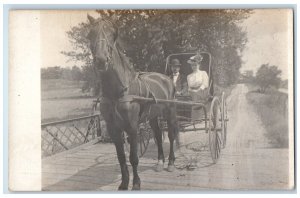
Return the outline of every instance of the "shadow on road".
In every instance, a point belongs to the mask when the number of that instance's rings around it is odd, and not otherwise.
[[[86,169],[82,170],[75,174],[52,185],[43,188],[42,190],[45,191],[95,191],[104,186],[108,185],[117,181],[121,178],[120,173],[120,169],[118,164],[108,165],[97,164],[95,165],[90,167]],[[139,171],[144,171],[153,168],[150,166],[139,166]],[[129,168],[130,173],[132,176],[131,168]]]

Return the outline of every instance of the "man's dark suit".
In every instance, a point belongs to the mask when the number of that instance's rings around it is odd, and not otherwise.
[[[188,93],[188,89],[187,80],[185,75],[179,74],[177,79],[175,83],[174,82],[177,94],[183,95],[187,95]],[[171,78],[173,82],[174,77],[172,73]]]

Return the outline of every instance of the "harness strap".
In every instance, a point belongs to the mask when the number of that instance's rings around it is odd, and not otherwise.
[[[142,93],[141,80],[139,78],[137,79],[139,86],[139,94],[141,97]]]
[[[155,103],[156,104],[157,104],[157,100],[154,93],[151,91],[150,86],[146,81],[139,76],[138,75],[138,79],[142,82],[143,82],[144,86],[145,85],[147,92],[146,97],[149,98],[149,95],[152,97]]]
[[[153,97],[153,99],[155,103],[156,104],[157,104],[157,100],[154,94],[151,90],[148,83],[144,82],[147,87],[148,91],[149,94],[150,92],[152,99]],[[147,96],[148,97],[149,97],[148,93]]]
[[[124,121],[123,117],[121,115],[117,109],[117,103],[115,103],[114,106],[116,117],[119,117],[120,120]],[[115,117],[115,119],[116,119],[116,118]]]

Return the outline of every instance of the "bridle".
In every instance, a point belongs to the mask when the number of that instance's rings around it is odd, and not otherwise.
[[[105,65],[105,69],[99,71],[107,71],[110,65],[111,67],[112,63],[112,56],[113,46],[109,44],[107,35],[106,34],[101,25],[98,29],[96,39],[97,44],[92,45],[91,51],[92,51],[94,55],[94,53],[96,49],[98,42],[105,42],[105,45],[109,54],[106,58]],[[100,37],[100,36],[102,32],[103,38]],[[115,46],[116,42],[115,40],[113,45]],[[94,65],[95,63],[95,58],[94,60]]]
[[[116,47],[116,39],[114,40],[114,44],[112,45],[108,42],[108,38],[107,35],[103,29],[103,27],[102,26],[105,28],[105,25],[100,26],[99,25],[96,37],[96,41],[97,43],[92,46],[91,50],[94,55],[94,51],[95,52],[98,42],[105,42],[105,45],[109,54],[106,58],[105,66],[103,67],[106,69],[99,69],[100,72],[105,72],[109,70],[111,68],[112,70],[113,66],[113,62],[112,55],[114,47]],[[123,88],[122,93],[128,90],[128,87],[124,85],[119,77],[117,78],[119,82]],[[100,37],[101,35],[102,32],[103,38]],[[94,65],[96,60],[94,58]],[[108,22],[110,21],[106,21],[104,22]]]

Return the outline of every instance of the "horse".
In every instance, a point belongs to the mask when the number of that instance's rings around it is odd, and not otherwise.
[[[167,122],[168,130],[168,136],[170,143],[170,148],[167,171],[173,172],[175,168],[174,164],[175,160],[174,149],[173,145],[178,136],[178,130],[176,116],[176,106],[173,104],[157,103],[156,99],[162,99],[173,100],[175,95],[175,87],[171,79],[167,76],[163,74],[152,72],[139,73],[135,71],[129,59],[120,49],[120,44],[121,40],[118,36],[118,29],[112,21],[105,19],[96,19],[88,15],[88,19],[90,23],[91,27],[87,37],[90,42],[90,49],[93,57],[94,67],[99,71],[101,80],[102,98],[100,104],[100,111],[106,123],[108,132],[115,146],[122,176],[122,181],[117,190],[128,190],[129,180],[129,173],[126,161],[126,156],[124,150],[124,142],[122,133],[126,132],[129,138],[130,150],[130,154],[129,158],[133,171],[133,183],[132,190],[140,190],[141,186],[141,182],[138,173],[138,165],[139,161],[137,149],[138,141],[138,127],[140,122],[144,119],[148,119],[150,126],[153,130],[158,149],[158,161],[156,165],[156,171],[163,171],[165,159],[162,144],[162,132],[158,123],[158,117],[162,115]],[[152,98],[151,102],[134,100],[132,96],[137,96],[147,98]]]

